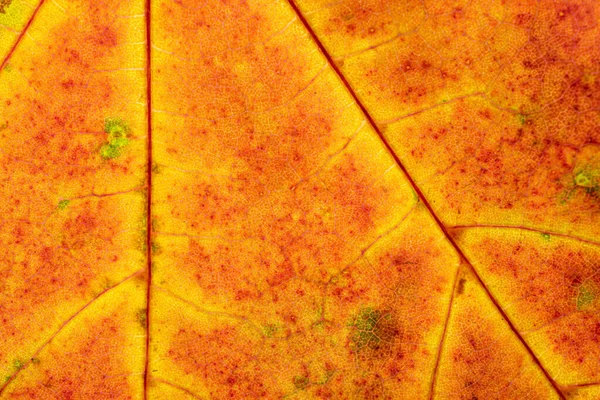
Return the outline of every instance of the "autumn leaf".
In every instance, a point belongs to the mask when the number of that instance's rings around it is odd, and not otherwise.
[[[592,0],[339,0],[203,0],[102,1],[81,0],[0,0],[0,209],[0,240],[4,249],[0,265],[0,399],[600,399],[600,4]]]

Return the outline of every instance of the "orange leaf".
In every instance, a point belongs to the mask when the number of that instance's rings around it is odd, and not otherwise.
[[[450,1],[318,0],[156,0],[121,2],[110,0],[0,0],[0,183],[0,241],[5,249],[0,268],[0,399],[278,399],[600,399],[600,79],[600,4],[591,0]]]

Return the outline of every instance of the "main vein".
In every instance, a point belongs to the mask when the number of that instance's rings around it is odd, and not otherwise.
[[[151,0],[146,0],[145,8],[146,32],[146,59],[147,111],[147,164],[146,168],[148,188],[147,191],[146,216],[146,257],[147,261],[146,272],[147,283],[146,296],[146,330],[145,353],[144,382],[144,399],[148,400],[148,388],[150,356],[150,337],[151,315],[150,311],[151,303],[152,281],[152,180],[152,80],[151,25]]]

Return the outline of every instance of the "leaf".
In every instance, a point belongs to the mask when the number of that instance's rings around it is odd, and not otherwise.
[[[277,0],[135,1],[43,0],[35,4],[15,0],[0,3],[0,194],[2,198],[0,288],[0,398],[67,399],[265,398],[464,399],[595,399],[600,397],[600,240],[599,236],[600,128],[598,4],[590,0],[490,2],[486,1]]]

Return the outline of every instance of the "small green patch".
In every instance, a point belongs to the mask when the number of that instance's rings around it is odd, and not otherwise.
[[[542,233],[542,238],[547,241],[549,241],[551,239],[551,235],[547,233]]]
[[[331,369],[327,369],[322,377],[323,378],[319,381],[315,383],[318,385],[324,385],[328,383],[335,373],[335,370]]]
[[[300,390],[304,390],[309,384],[310,382],[308,377],[304,376],[294,376],[293,381],[295,387]]]
[[[108,144],[106,144],[101,147],[100,152],[101,157],[105,159],[112,159],[117,157],[121,155],[122,151],[123,150],[119,147]]]
[[[13,362],[13,368],[17,370],[19,370],[24,366],[24,362],[18,359],[15,359]]]
[[[359,330],[370,331],[374,329],[381,315],[380,311],[370,308],[365,308],[359,312],[359,316],[355,319],[354,326]]]
[[[71,200],[60,200],[58,204],[58,208],[61,210],[63,210],[69,205],[70,201]]]
[[[139,309],[136,313],[136,318],[139,323],[143,329],[146,329],[147,325],[147,309],[145,308],[141,309]]]
[[[279,327],[275,324],[267,324],[263,326],[264,333],[266,337],[270,338],[274,336],[280,331],[280,327]]]
[[[151,247],[152,254],[156,255],[157,253],[158,255],[161,251],[161,246],[154,242],[152,242]]]
[[[145,253],[147,252],[147,247],[148,243],[147,238],[147,230],[145,229],[141,229],[136,236],[137,240],[136,241],[136,247],[140,252]]]
[[[525,125],[527,121],[527,116],[519,113],[518,115],[517,113],[517,117],[519,121],[521,126]]]
[[[106,118],[105,121],[104,130],[109,136],[109,140],[113,138],[117,138],[126,137],[129,131],[129,127],[122,119],[118,118]]]
[[[600,199],[600,169],[592,165],[584,163],[581,167],[577,168],[570,177],[571,183],[567,185],[566,192],[560,197],[560,204],[563,205],[573,197],[581,193],[584,193],[593,198]]]
[[[415,202],[419,202],[420,200],[418,193],[412,188],[411,187],[411,192],[415,201]]]
[[[127,124],[122,120],[118,118],[107,118],[105,121],[104,131],[108,134],[107,141],[100,149],[100,154],[103,159],[112,159],[118,157],[122,154],[124,147],[128,145],[130,140],[128,138],[130,130]]]
[[[353,340],[357,348],[360,349],[367,347],[374,349],[377,349],[381,341],[375,334],[373,331],[364,331],[360,330],[353,336]]]
[[[574,181],[577,186],[587,188],[591,188],[595,186],[593,177],[589,172],[585,171],[581,171],[575,176]]]
[[[156,218],[152,218],[151,221],[152,230],[155,231],[161,231],[160,220]]]
[[[576,173],[573,179],[574,184],[574,188],[580,188],[588,195],[595,198],[600,198],[600,170],[597,168],[592,168],[588,166]]]
[[[388,343],[392,341],[395,334],[394,321],[391,313],[375,309],[369,307],[361,310],[351,325],[355,328],[354,332],[351,339],[357,351],[367,348],[374,350],[380,349],[383,344],[382,341]]]
[[[593,304],[596,299],[596,292],[592,286],[584,283],[579,289],[579,292],[577,298],[576,306],[578,311],[581,311],[589,308]]]
[[[162,168],[158,163],[154,162],[152,165],[151,170],[153,173],[157,174],[162,172]]]

